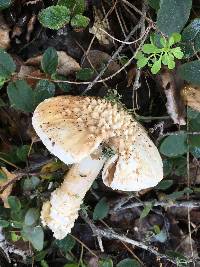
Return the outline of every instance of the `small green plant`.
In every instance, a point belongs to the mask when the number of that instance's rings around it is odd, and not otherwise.
[[[118,91],[114,89],[110,89],[106,92],[108,93],[104,96],[104,98],[114,104],[117,104],[115,103],[122,105],[121,100],[122,96],[117,92]]]
[[[167,39],[164,37],[160,37],[159,41],[160,45],[160,47],[157,43],[155,34],[150,37],[150,44],[144,44],[141,49],[142,50],[138,52],[136,56],[137,61],[137,65],[139,68],[143,68],[144,66],[148,65],[151,69],[152,74],[156,74],[160,71],[162,64],[168,67],[170,70],[175,68],[175,59],[182,59],[184,55],[180,47],[178,46],[175,47],[173,46],[181,41],[181,35],[177,33],[173,33],[172,36]]]
[[[38,208],[30,208],[26,202],[21,202],[17,197],[13,196],[9,196],[7,200],[10,208],[9,209],[5,209],[1,207],[0,226],[4,228],[8,228],[7,234],[8,232],[10,235],[10,239],[15,242],[21,239],[25,241],[29,241],[33,246],[36,250],[41,251],[43,248],[44,238],[44,234],[43,229],[40,225],[39,220],[40,213]]]
[[[57,4],[58,5],[48,7],[44,9],[39,13],[38,18],[41,24],[45,27],[55,30],[57,30],[61,28],[70,23],[71,26],[75,29],[85,28],[88,26],[89,22],[89,18],[85,16],[83,16],[83,13],[85,9],[85,1],[83,0],[59,0]]]

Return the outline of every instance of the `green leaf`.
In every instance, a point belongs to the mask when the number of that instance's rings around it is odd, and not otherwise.
[[[34,94],[31,88],[27,83],[26,81],[22,80],[16,80],[18,81],[8,83],[7,92],[11,105],[16,109],[18,109],[25,112],[32,112],[34,109]]]
[[[7,180],[7,176],[5,172],[1,169],[0,170],[0,182],[5,182]]]
[[[200,62],[199,60],[195,60],[184,64],[179,67],[179,73],[182,79],[186,80],[188,82],[196,85],[200,85],[200,74],[199,76],[200,70]]]
[[[10,77],[12,73],[14,73],[16,69],[16,66],[11,56],[6,52],[2,49],[0,49],[0,73],[1,79],[2,79],[6,78],[5,79]]]
[[[21,161],[26,162],[28,154],[30,147],[29,145],[24,145],[22,146],[18,148],[17,148],[16,152],[17,156]]]
[[[29,191],[33,190],[39,185],[40,181],[41,180],[37,177],[35,176],[30,177],[32,178],[27,178],[24,180],[23,189],[25,191]]]
[[[42,260],[40,263],[41,267],[49,267],[48,263],[46,262],[48,261]]]
[[[21,205],[20,201],[17,197],[13,196],[9,196],[7,199],[9,205],[12,211],[13,210],[15,212],[16,212],[20,211],[21,207]]]
[[[189,136],[189,143],[191,147],[200,147],[200,135],[194,135],[192,136],[193,135]]]
[[[169,39],[168,44],[170,48],[175,42],[174,37],[172,35]]]
[[[12,0],[0,0],[0,10],[2,10],[7,8],[12,4]]]
[[[197,18],[195,19],[183,30],[182,35],[182,41],[184,42],[193,41],[197,36],[199,32],[200,34],[200,18]]]
[[[190,12],[192,5],[192,0],[186,0],[182,1],[178,0],[162,0],[160,3],[160,8],[158,12],[157,19],[157,25],[160,31],[165,34],[169,36],[176,32],[177,33],[181,32],[181,31],[188,20],[189,16],[190,16]]]
[[[153,44],[144,44],[142,47],[142,51],[147,54],[151,54],[155,53],[160,52],[160,49],[158,48]]]
[[[171,194],[166,195],[167,198],[169,199],[173,199],[174,200],[180,198],[186,194],[189,193],[189,194],[194,193],[192,192],[194,191],[189,188],[185,188],[184,190],[171,193]]]
[[[74,28],[78,28],[76,29],[82,28],[86,28],[88,26],[90,19],[88,17],[78,14],[74,16],[71,20],[71,26]]]
[[[106,259],[104,260],[100,260],[99,263],[99,267],[113,267],[113,263],[112,259]]]
[[[155,188],[158,190],[166,190],[172,186],[173,184],[173,180],[163,180],[160,182],[159,183]]]
[[[119,262],[116,266],[117,267],[141,267],[140,263],[137,261],[133,259],[127,258]]]
[[[87,81],[91,79],[94,73],[94,70],[90,68],[84,68],[80,70],[76,73],[76,79],[84,81]]]
[[[66,254],[66,253],[71,251],[75,245],[76,243],[75,239],[69,235],[67,235],[64,239],[60,240],[56,240],[55,244],[56,242],[56,244],[63,253]]]
[[[16,222],[19,226],[19,223],[21,228],[21,223],[23,222],[24,218],[24,214],[22,210],[21,209],[17,210],[16,210],[13,208],[11,208],[11,212],[10,214],[12,221],[12,223],[16,224]],[[21,206],[21,203],[20,204]]]
[[[0,108],[6,106],[6,104],[2,99],[1,97],[0,99]]]
[[[167,43],[167,42],[166,38],[162,37],[160,37],[160,45],[161,43],[162,47],[166,47]]]
[[[34,255],[34,260],[36,261],[40,261],[44,259],[48,253],[48,249],[44,250],[43,250],[35,254]]]
[[[13,242],[16,242],[21,239],[21,236],[12,231],[11,234],[11,238]]]
[[[166,242],[166,241],[168,237],[168,235],[166,231],[165,230],[161,230],[163,231],[160,231],[160,233],[157,233],[154,237],[155,240],[161,242],[162,243]]]
[[[9,226],[10,225],[9,221],[8,221],[1,219],[0,220],[0,227],[5,228]]]
[[[39,218],[40,214],[38,210],[39,209],[33,208],[31,208],[26,212],[24,221],[25,225],[31,226],[32,225],[36,223]]]
[[[169,175],[170,175],[173,170],[173,161],[170,159],[168,158],[163,160],[163,165],[164,177],[168,176]]]
[[[193,109],[189,107],[187,109],[187,116],[189,120],[194,119],[198,119],[199,117],[199,123],[200,121],[200,112]]]
[[[12,220],[10,220],[10,225],[15,228],[21,229],[23,225],[23,223],[18,221]],[[21,211],[20,212],[21,214]],[[13,216],[13,213],[12,214]]]
[[[163,56],[162,54],[162,62],[164,65],[168,65],[168,60],[169,62],[168,55],[166,52]]]
[[[168,64],[167,65],[170,70],[175,68],[175,64],[174,57],[172,54],[168,54],[168,58],[167,56],[168,60]]]
[[[21,232],[22,236],[26,239],[31,242],[33,246],[36,250],[41,251],[43,249],[44,239],[44,234],[43,230],[41,226],[29,227],[31,226],[24,226],[22,231]]]
[[[54,83],[50,82],[47,80],[40,80],[37,84],[35,89],[34,92],[34,102],[35,106],[36,106],[44,100],[48,98],[53,97],[55,93],[55,87]]]
[[[38,18],[41,24],[45,27],[55,30],[57,30],[69,23],[70,19],[70,10],[65,6],[57,5],[55,6],[51,6],[43,10],[39,13]]]
[[[171,53],[173,53],[174,57],[176,57],[178,59],[182,59],[184,55],[184,53],[182,52],[180,47],[175,47],[177,48],[173,48],[171,49]]]
[[[198,159],[200,158],[200,147],[193,147],[193,149],[192,147],[190,151],[193,156]]]
[[[182,37],[183,36],[179,33],[174,33],[172,34],[174,41],[175,44],[181,41]]]
[[[158,10],[160,6],[160,0],[148,0],[148,4],[157,11],[158,11]]]
[[[160,71],[161,67],[161,59],[162,61],[161,57],[160,59],[154,62],[151,68],[151,70],[152,74],[156,74]]]
[[[147,58],[143,56],[139,58],[137,62],[137,66],[138,68],[142,68],[147,65],[148,61],[148,58]]]
[[[182,155],[184,155],[187,151],[187,135],[185,134],[177,134],[179,135],[174,135],[166,137],[162,143],[161,142],[160,151],[163,155],[170,157],[176,157]]]
[[[93,214],[93,219],[96,220],[97,220],[105,218],[108,214],[109,210],[109,204],[107,202],[105,197],[103,197],[97,204],[95,207]]]
[[[76,14],[82,14],[85,10],[85,0],[58,0],[58,1],[57,5],[61,5],[67,7],[69,10],[70,8],[71,13]]]
[[[142,219],[146,217],[149,213],[151,210],[153,206],[153,203],[148,203],[150,204],[145,205],[140,215],[140,219]]]
[[[51,75],[55,73],[58,65],[58,56],[57,52],[54,47],[50,47],[44,52],[41,62],[41,66],[43,71],[48,74]]]

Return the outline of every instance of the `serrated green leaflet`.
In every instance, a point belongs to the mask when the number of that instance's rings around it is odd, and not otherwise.
[[[73,17],[71,20],[71,26],[74,28],[86,28],[88,25],[90,20],[88,20],[90,19],[82,15],[78,14],[74,16]]]
[[[82,14],[84,12],[85,8],[85,0],[59,0],[57,4],[60,5],[64,6],[70,9],[71,13],[74,14]]]
[[[45,27],[55,30],[57,30],[61,28],[67,24],[70,20],[70,9],[65,6],[58,5],[54,6],[51,6],[43,10],[39,13],[38,18],[41,24]]]

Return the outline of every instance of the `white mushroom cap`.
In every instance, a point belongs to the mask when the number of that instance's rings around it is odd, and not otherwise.
[[[101,142],[105,143],[115,150],[116,155],[110,158],[105,165],[103,172],[103,180],[106,185],[110,186],[114,189],[129,191],[135,191],[149,187],[155,186],[163,177],[163,167],[161,158],[157,149],[141,125],[133,119],[131,115],[116,104],[112,105],[110,102],[100,98],[77,96],[60,96],[46,100],[39,105],[36,109],[33,116],[33,125],[37,133],[50,152],[58,157],[67,164],[79,162],[97,149]]]
[[[127,158],[122,155],[116,154],[107,161],[104,167],[102,174],[102,178],[105,184],[115,190],[130,191],[137,191],[155,186],[163,177],[162,161],[157,149],[153,143],[146,134],[137,135],[137,136],[132,146],[132,151],[129,158]]]
[[[81,112],[81,102],[74,101],[74,97],[68,96],[70,97],[62,97],[50,98],[46,100],[39,104],[34,112],[33,116],[32,121],[33,126],[37,134],[40,138],[49,151],[56,156],[62,161],[67,164],[71,164],[79,162],[84,158],[89,155],[98,148],[102,139],[98,136],[93,135],[83,127],[84,126],[79,124],[76,114],[77,111]]]

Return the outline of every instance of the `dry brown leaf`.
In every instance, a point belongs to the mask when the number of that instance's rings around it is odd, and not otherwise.
[[[0,15],[0,47],[4,49],[8,49],[10,46],[10,39],[9,35],[10,29],[6,23],[2,15]]]
[[[7,178],[7,180],[0,183],[0,189],[1,191],[3,187],[9,183],[10,183],[11,183],[4,191],[0,194],[0,198],[1,198],[4,204],[5,209],[6,208],[9,208],[9,206],[7,202],[7,199],[10,195],[11,194],[14,183],[12,183],[11,182],[15,179],[17,175],[10,172],[4,167],[2,167],[1,170],[6,174]]]
[[[80,66],[78,62],[68,55],[63,51],[57,51],[58,57],[58,63],[57,72],[59,75],[63,75],[66,76],[75,72],[79,70],[80,70]],[[26,61],[26,65],[38,67],[40,67],[40,64],[42,59],[42,55],[38,56],[31,58]]]
[[[185,86],[182,92],[182,93],[187,105],[196,110],[200,112],[200,87],[197,87],[188,85],[186,86]]]
[[[94,7],[94,10],[95,20],[93,25],[94,26],[89,29],[89,32],[95,35],[95,36],[98,40],[101,45],[110,46],[114,45],[113,44],[113,39],[107,34],[104,31],[108,32],[110,31],[110,28],[109,23],[107,19],[104,19],[105,16],[102,14],[100,10]],[[101,30],[105,30],[103,31]]]
[[[46,75],[40,71],[40,70],[35,67],[31,66],[27,66],[23,65],[20,68],[20,70],[18,74],[17,75],[19,79],[25,79],[30,86],[34,88],[39,80],[40,79],[45,79],[46,77]],[[32,78],[30,77],[35,77],[38,79]]]
[[[98,72],[94,74],[92,78],[96,77],[97,73],[99,73],[102,69],[107,63],[111,58],[112,57],[108,54],[102,51],[98,50],[90,50],[83,62],[82,65],[83,68],[91,68],[97,71]],[[109,65],[107,69],[102,77],[104,78],[109,76],[115,73],[120,70],[120,66],[116,61],[112,61]]]
[[[135,78],[136,74],[136,70],[135,66],[132,66],[130,70],[128,71],[127,76],[127,87],[130,87],[133,82],[133,81]]]
[[[186,124],[185,117],[185,109],[183,97],[181,95],[181,90],[183,86],[183,81],[179,78],[177,72],[176,74],[176,70],[172,71],[167,70],[169,69],[164,69],[161,74],[158,75],[158,81],[164,92],[166,96],[167,100],[166,106],[168,113],[175,124],[184,125]]]

